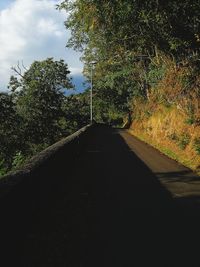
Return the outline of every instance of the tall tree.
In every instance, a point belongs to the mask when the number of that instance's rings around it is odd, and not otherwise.
[[[181,1],[171,0],[167,1],[159,0],[146,0],[142,1],[138,0],[114,0],[110,1],[102,0],[65,0],[60,4],[60,8],[63,8],[70,12],[65,24],[72,32],[72,36],[67,44],[75,48],[95,47],[105,52],[112,51],[117,53],[121,50],[133,50],[137,53],[139,52],[143,53],[152,52],[155,46],[164,52],[171,53],[175,55],[182,54],[183,52],[187,53],[188,49],[199,49],[199,35],[200,17],[199,13],[200,7],[200,2],[193,0],[185,0]]]
[[[172,56],[178,61],[185,57],[190,56],[193,51],[200,53],[200,37],[199,33],[200,23],[200,2],[195,0],[185,0],[181,1],[171,0],[167,1],[159,0],[113,0],[109,1],[105,0],[65,0],[58,7],[64,9],[69,13],[65,23],[67,29],[70,29],[72,34],[68,42],[68,46],[78,49],[83,50],[84,54],[83,59],[85,63],[85,73],[89,79],[90,67],[90,62],[94,60],[98,63],[95,66],[95,72],[98,82],[94,81],[96,89],[101,90],[103,83],[107,89],[115,89],[116,93],[112,96],[118,98],[122,95],[126,95],[126,89],[132,94],[138,93],[138,84],[143,84],[146,66],[142,66],[142,64],[134,59],[139,55],[147,55],[151,57],[155,54],[155,51],[160,51],[165,54]],[[145,95],[142,85],[140,93]],[[141,74],[137,73],[141,67]],[[126,101],[126,96],[123,101]],[[128,104],[124,102],[125,106]]]
[[[5,171],[11,167],[13,158],[16,153],[16,151],[20,149],[22,141],[21,135],[21,131],[20,124],[21,126],[20,117],[17,115],[15,105],[12,100],[12,96],[6,93],[0,93],[0,149],[1,147],[0,154],[0,173],[3,168]]]
[[[64,116],[62,108],[63,103],[65,98],[64,93],[64,89],[68,89],[73,87],[69,76],[70,72],[67,65],[63,60],[55,61],[51,58],[41,61],[35,61],[25,73],[19,75],[22,77],[11,77],[10,87],[14,92],[17,113],[19,114],[23,121],[26,140],[31,143],[38,144],[44,143],[45,144],[49,144],[55,142],[62,134],[62,128],[58,121]]]

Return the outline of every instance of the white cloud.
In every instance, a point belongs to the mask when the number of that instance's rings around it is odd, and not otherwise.
[[[77,75],[78,76],[82,74],[82,68],[70,67],[69,69],[73,75]]]
[[[8,6],[0,11],[0,89],[5,89],[8,83],[10,75],[12,74],[11,67],[17,64],[17,62],[22,60],[27,67],[35,60],[41,60],[51,56],[57,59],[63,58],[68,64],[73,74],[77,74],[81,73],[82,65],[79,60],[79,54],[71,50],[65,48],[65,46],[70,34],[64,27],[64,22],[66,18],[66,12],[60,12],[54,8],[59,1],[57,0],[16,0]]]

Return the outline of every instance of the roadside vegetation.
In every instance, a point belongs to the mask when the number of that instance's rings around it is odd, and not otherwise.
[[[132,105],[132,109],[134,112],[132,115],[132,122],[130,128],[130,132],[154,146],[169,156],[181,162],[185,165],[200,172],[200,90],[200,77],[198,63],[198,59],[196,62],[196,55],[186,60],[180,64],[176,64],[175,60],[159,55],[157,64],[160,64],[165,67],[165,72],[162,77],[153,86],[149,88],[148,94],[148,98],[138,98],[133,100]]]
[[[91,71],[93,67],[94,103],[94,117],[95,121],[118,126],[126,125],[131,131],[135,135],[158,148],[172,157],[195,169],[200,167],[200,24],[200,1],[190,0],[177,1],[137,0],[118,0],[114,1],[96,0],[66,0],[57,5],[58,9],[66,10],[65,28],[71,31],[71,37],[68,41],[67,46],[83,52],[82,60],[84,64],[84,74],[89,82],[91,78]],[[0,94],[0,140],[1,144],[0,161],[0,171],[2,175],[8,170],[14,168],[35,153],[63,137],[71,133],[89,122],[89,89],[80,95],[65,96],[63,89],[72,88],[67,65],[62,61],[53,61],[53,59],[48,59],[42,62],[34,62],[24,74],[19,73],[10,80],[10,94]],[[19,68],[14,70],[19,72]]]
[[[63,60],[55,61],[51,58],[41,61],[36,61],[31,65],[29,69],[22,73],[20,66],[14,69],[16,75],[10,78],[9,93],[0,93],[0,175],[5,175],[8,171],[13,170],[21,166],[31,157],[37,153],[60,139],[69,135],[89,123],[89,100],[87,90],[84,94],[67,96],[65,94],[65,90],[73,88],[70,77],[70,72],[67,65]]]
[[[65,21],[66,28],[71,30],[72,35],[67,45],[83,52],[83,60],[85,64],[85,75],[89,77],[91,66],[90,62],[95,61],[94,74],[94,85],[95,97],[100,109],[100,119],[106,122],[113,121],[114,117],[119,121],[123,121],[123,125],[130,127],[131,132],[135,135],[158,148],[170,156],[193,168],[198,170],[200,165],[200,31],[200,1],[191,0],[175,1],[176,0],[162,1],[151,0],[145,1],[132,1],[128,0],[106,1],[94,0],[90,1],[80,0],[65,0],[58,7],[67,11],[69,15]]]

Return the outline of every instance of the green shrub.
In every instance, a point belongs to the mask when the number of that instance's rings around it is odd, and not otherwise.
[[[200,155],[200,138],[195,138],[193,142],[193,147],[197,154]]]
[[[192,117],[189,117],[185,122],[186,124],[191,125],[195,123],[195,119],[192,115]]]
[[[176,133],[173,133],[169,135],[168,138],[173,141],[177,142],[179,139]]]
[[[18,167],[22,166],[25,161],[26,158],[25,157],[21,152],[20,150],[19,152],[17,152],[13,159],[12,166],[13,169],[17,169]]]
[[[5,160],[4,159],[0,159],[0,176],[2,176],[6,174],[7,172],[7,168],[5,166]]]
[[[152,112],[148,110],[145,110],[144,113],[146,118],[148,118],[152,116]]]
[[[189,143],[191,138],[189,134],[185,133],[183,135],[179,137],[178,145],[180,149],[184,150]]]
[[[152,87],[155,87],[158,83],[164,76],[166,72],[166,66],[164,65],[156,65],[152,63],[149,66],[149,70],[147,76],[147,80],[148,84]]]
[[[183,134],[179,136],[174,132],[173,134],[172,132],[172,134],[168,136],[168,138],[176,143],[180,149],[184,150],[189,143],[191,139],[190,135],[186,133]]]

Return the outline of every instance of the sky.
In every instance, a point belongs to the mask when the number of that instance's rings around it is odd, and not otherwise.
[[[80,58],[81,54],[76,52],[71,49],[66,48],[67,41],[70,36],[70,32],[65,29],[64,22],[66,19],[66,12],[56,10],[55,7],[61,0],[0,0],[0,91],[6,91],[10,76],[14,73],[11,69],[12,66],[17,66],[18,62],[23,62],[27,69],[34,60],[43,60],[48,57],[52,57],[56,60],[63,58],[68,65],[75,85],[77,85],[79,91],[83,90],[80,80],[83,80],[82,73],[83,64],[81,63]]]

